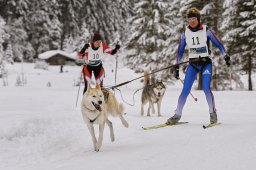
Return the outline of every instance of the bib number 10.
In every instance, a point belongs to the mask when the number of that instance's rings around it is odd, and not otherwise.
[[[193,40],[193,45],[196,45],[196,42],[197,42],[197,45],[201,44],[199,43],[199,38],[198,37],[194,37],[192,39]],[[196,38],[196,40],[195,39]],[[195,42],[195,41],[197,41]]]
[[[93,54],[93,59],[99,59],[99,54]]]

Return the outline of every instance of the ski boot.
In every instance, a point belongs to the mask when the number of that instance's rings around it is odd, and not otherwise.
[[[174,124],[178,122],[181,118],[181,115],[178,115],[176,114],[167,120],[167,124]]]
[[[219,122],[218,121],[216,112],[212,112],[214,113],[210,113],[210,122],[211,124]]]

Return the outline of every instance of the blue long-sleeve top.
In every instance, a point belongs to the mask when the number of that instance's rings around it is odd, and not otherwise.
[[[210,39],[212,43],[218,48],[219,48],[220,51],[223,57],[226,55],[226,51],[223,45],[210,29],[207,29],[207,42],[209,51],[210,53],[209,44]],[[180,39],[178,49],[177,55],[176,57],[177,63],[181,63],[180,62],[183,56],[185,50],[186,42],[185,32],[183,32],[180,37]]]

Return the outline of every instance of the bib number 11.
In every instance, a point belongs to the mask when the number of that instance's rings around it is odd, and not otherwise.
[[[197,45],[201,44],[199,43],[199,39],[200,38],[196,37]],[[193,42],[193,45],[196,45],[195,41],[195,37],[192,38]]]

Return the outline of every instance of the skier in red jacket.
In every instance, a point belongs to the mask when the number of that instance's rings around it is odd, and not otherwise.
[[[91,81],[92,71],[94,72],[95,80],[96,78],[96,83],[101,85],[102,87],[103,85],[104,71],[102,60],[104,57],[105,53],[107,53],[113,55],[120,49],[120,45],[117,44],[113,50],[110,49],[108,45],[102,42],[102,37],[97,31],[93,36],[92,42],[88,43],[85,44],[78,54],[80,58],[84,58],[85,60],[83,68],[84,81],[85,85],[84,89],[83,94],[87,91],[88,82],[90,85]]]

